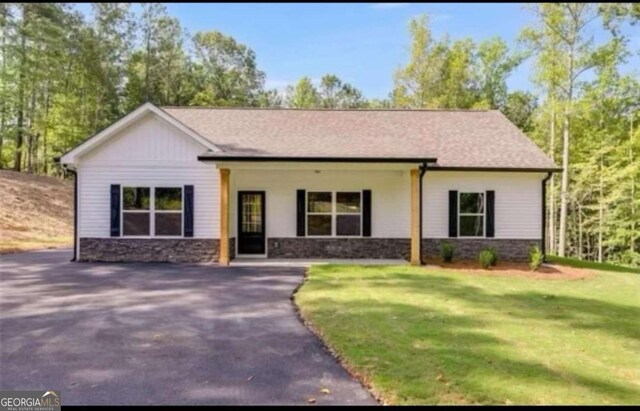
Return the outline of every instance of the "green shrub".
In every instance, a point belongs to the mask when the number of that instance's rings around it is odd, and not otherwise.
[[[488,250],[492,255],[491,267],[492,266],[498,265],[497,264],[499,257],[498,253],[497,252],[493,247],[489,247],[485,250]]]
[[[493,247],[490,247],[485,248],[479,253],[478,258],[480,263],[483,268],[487,269],[491,266],[495,266],[498,261],[498,254]]]
[[[444,262],[449,263],[451,263],[454,255],[454,245],[448,242],[443,242],[441,245],[441,256]]]
[[[479,256],[478,256],[481,267],[485,269],[489,269],[495,260],[495,257],[494,252],[488,249],[487,249],[480,251]]]
[[[532,271],[536,271],[540,266],[543,262],[544,256],[540,249],[537,245],[533,245],[530,250],[529,255],[529,265]]]

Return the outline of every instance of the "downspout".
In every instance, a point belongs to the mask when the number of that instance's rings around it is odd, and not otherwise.
[[[423,264],[422,253],[423,229],[423,177],[427,170],[427,162],[423,162],[419,168],[420,172],[419,177],[419,225],[420,223],[419,230],[419,239],[420,243],[419,252],[419,258],[420,264]]]
[[[541,239],[541,251],[543,255],[543,262],[546,262],[546,183],[551,177],[553,173],[548,171],[548,175],[542,181],[542,216]]]
[[[78,180],[77,171],[73,169],[69,168],[65,165],[63,166],[64,170],[74,175],[74,221],[73,244],[73,258],[69,261],[73,262],[77,262],[77,240],[78,238],[77,234],[78,218],[78,211],[77,207],[78,201]]]

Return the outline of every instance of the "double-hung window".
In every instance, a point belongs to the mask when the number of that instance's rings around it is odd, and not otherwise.
[[[459,207],[458,214],[459,222],[458,226],[459,232],[459,237],[484,237],[485,233],[485,194],[480,192],[459,192]]]
[[[124,186],[122,190],[122,236],[183,236],[183,187],[132,187]]]
[[[309,191],[307,194],[307,235],[312,236],[361,236],[362,232],[362,193],[359,191]]]

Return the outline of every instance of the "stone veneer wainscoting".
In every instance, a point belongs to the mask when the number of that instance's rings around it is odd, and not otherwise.
[[[322,259],[326,258],[347,259],[408,259],[410,252],[410,239],[380,238],[315,238],[296,237],[292,238],[268,238],[268,258],[313,258]]]
[[[219,240],[190,238],[163,239],[145,238],[140,239],[122,238],[80,238],[80,261],[89,262],[216,262],[219,257]],[[358,259],[410,259],[410,239],[386,238],[314,238],[295,237],[291,238],[268,238],[267,258]],[[440,243],[449,242],[455,246],[454,259],[476,260],[480,251],[487,247],[492,247],[498,252],[500,260],[509,261],[527,261],[531,245],[542,245],[539,239],[471,239],[447,238],[445,239],[422,239],[423,258],[440,258]],[[230,238],[229,244],[231,259],[235,258],[235,238]]]
[[[180,238],[172,239],[148,238],[80,238],[80,261],[85,262],[214,262],[219,260],[219,239]],[[230,238],[230,256],[235,256],[235,240]]]

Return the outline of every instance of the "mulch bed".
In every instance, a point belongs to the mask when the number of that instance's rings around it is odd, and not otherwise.
[[[441,260],[427,260],[425,268],[433,268],[467,273],[477,275],[502,276],[515,276],[536,279],[561,279],[578,280],[593,277],[597,273],[592,270],[559,265],[544,264],[536,271],[531,271],[527,262],[508,262],[500,261],[494,266],[487,270],[480,267],[478,261],[455,261],[451,263],[445,263]]]

